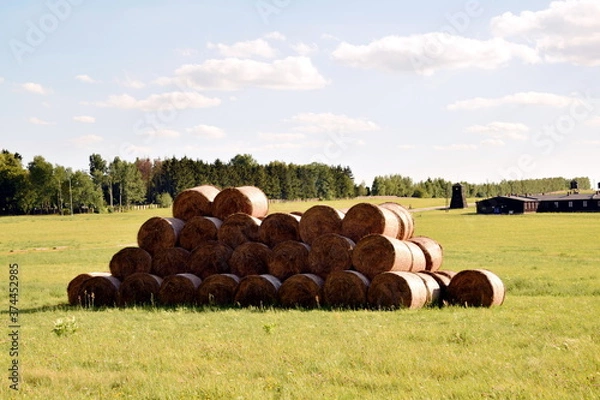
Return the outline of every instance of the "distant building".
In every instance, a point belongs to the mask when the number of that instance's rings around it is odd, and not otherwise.
[[[465,194],[463,184],[457,183],[452,186],[452,195],[449,209],[460,209],[468,207]]]
[[[595,194],[586,194],[570,193],[563,195],[512,196],[499,196],[487,199],[477,202],[477,214],[520,214],[534,212],[596,212],[600,211],[600,195],[597,191]]]

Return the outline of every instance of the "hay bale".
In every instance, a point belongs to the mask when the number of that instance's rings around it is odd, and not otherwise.
[[[442,291],[441,287],[436,278],[431,275],[424,272],[416,272],[415,274],[422,279],[426,287],[427,291],[427,297],[425,305],[440,306],[442,303]]]
[[[447,288],[450,283],[451,278],[445,275],[438,272],[430,271],[422,271],[418,274],[426,274],[430,276],[435,279],[440,289],[439,300],[439,305],[448,304],[447,299]]]
[[[368,278],[359,272],[351,270],[346,270],[342,271],[334,271],[329,274],[323,285],[323,297],[326,304],[333,307],[348,307],[352,308],[363,307],[367,301],[367,292],[370,282]]]
[[[386,202],[378,205],[380,207],[388,209],[394,213],[397,217],[399,221],[399,226],[397,238],[401,240],[406,240],[412,237],[414,233],[414,219],[412,213],[407,209],[401,205],[397,203],[393,202]]]
[[[319,307],[322,300],[322,289],[325,281],[317,275],[307,273],[305,274],[298,274],[288,278],[282,284],[278,292],[279,303],[284,307],[292,307],[315,308]]]
[[[152,261],[151,255],[145,250],[141,248],[132,246],[121,249],[113,255],[109,263],[109,269],[112,275],[118,279],[122,280],[129,275],[138,272],[144,272],[148,273],[151,271]]]
[[[189,272],[189,267],[188,263],[190,255],[189,251],[180,247],[174,247],[172,248],[164,249],[157,251],[152,259],[150,274],[151,273],[160,277],[163,278],[170,275]]]
[[[355,244],[351,239],[335,233],[327,233],[315,239],[311,247],[308,259],[308,272],[316,275],[324,279],[332,272],[346,270],[352,268],[352,254]]]
[[[191,273],[196,275],[205,280],[208,276],[215,274],[228,273],[231,271],[228,263],[233,251],[230,247],[222,243],[215,241],[201,243],[191,252],[189,260],[189,269]]]
[[[261,307],[273,305],[277,303],[277,293],[281,285],[281,281],[272,275],[266,274],[260,275],[252,275],[242,278],[239,283],[234,296],[234,303],[244,307],[250,306]]]
[[[457,273],[451,280],[447,290],[447,296],[450,304],[457,305],[479,307],[488,307],[500,305],[504,302],[505,296],[505,288],[501,279],[489,270],[481,269],[475,269],[473,270],[464,270]]]
[[[272,252],[270,248],[263,243],[255,242],[246,242],[235,248],[229,260],[230,272],[240,277],[244,277],[250,275],[259,275],[268,273],[268,263]]]
[[[176,218],[162,217],[153,217],[142,224],[137,235],[138,246],[142,248],[152,255],[161,249],[170,248],[177,246],[179,235],[185,223],[181,220]]]
[[[342,235],[351,239],[356,243],[365,236],[375,233],[397,238],[399,229],[399,220],[395,213],[388,209],[369,203],[358,203],[351,207],[345,215],[342,221]]]
[[[212,201],[220,191],[217,187],[210,185],[202,185],[184,190],[175,197],[172,207],[173,217],[186,221],[195,216],[211,216]]]
[[[187,250],[191,251],[201,243],[206,241],[217,240],[218,236],[218,230],[222,225],[222,221],[219,219],[214,217],[194,216],[185,222],[185,224],[179,235],[179,245]]]
[[[405,241],[401,241],[393,237],[386,236],[381,234],[371,234],[361,239],[356,245],[352,253],[352,262],[355,269],[364,274],[367,278],[372,279],[377,275],[384,272],[393,271],[409,271],[412,269],[413,257],[411,252]]]
[[[306,272],[308,271],[308,258],[310,250],[310,246],[302,242],[292,240],[288,240],[278,244],[274,247],[271,255],[268,261],[268,273],[283,281],[291,276]]]
[[[431,271],[435,271],[439,270],[443,260],[443,249],[441,245],[436,241],[428,237],[419,236],[411,238],[407,241],[414,243],[421,248],[425,256],[426,262],[426,266],[425,270]]]
[[[196,296],[196,300],[199,305],[205,305],[224,306],[233,304],[235,292],[240,281],[239,277],[233,274],[215,274],[204,279],[198,288]]]
[[[81,305],[84,307],[94,307],[113,306],[117,304],[118,300],[118,291],[120,284],[120,280],[110,274],[109,276],[96,276],[86,280],[82,283],[79,289],[78,298],[81,299]]]
[[[68,301],[70,305],[83,305],[82,299],[79,292],[81,285],[86,281],[94,277],[99,276],[109,276],[112,274],[109,272],[90,272],[88,273],[83,273],[78,275],[69,282],[67,288]]]
[[[372,280],[368,292],[368,301],[371,306],[379,308],[392,308],[390,309],[402,308],[417,309],[422,307],[426,304],[428,295],[426,286],[423,280],[414,273],[402,271],[391,271],[379,274]]]
[[[152,274],[144,273],[136,273],[126,277],[121,283],[119,287],[119,292],[118,296],[120,305],[125,306],[149,304],[155,304],[158,299],[158,293],[163,280],[161,277]]]
[[[259,240],[258,231],[261,224],[261,220],[244,213],[236,213],[226,218],[218,231],[218,240],[234,249],[238,246],[248,241],[255,242]]]
[[[266,216],[268,212],[268,199],[262,190],[253,186],[242,186],[240,187],[233,187],[225,188],[216,195],[213,201],[212,208],[212,215],[224,221],[230,215],[240,212],[259,218]]]
[[[161,304],[170,306],[179,305],[191,305],[195,303],[196,299],[196,292],[202,281],[198,276],[188,273],[171,275],[163,279],[163,280],[158,293],[158,298]]]
[[[315,239],[326,233],[335,233],[340,234],[342,230],[342,221],[344,217],[343,213],[328,205],[316,205],[309,208],[301,217],[299,224],[299,233],[301,240],[310,245],[311,245]]]
[[[405,245],[409,248],[412,258],[411,267],[410,271],[415,272],[419,271],[426,270],[427,263],[425,255],[423,251],[419,246],[412,242],[408,241],[403,241]]]
[[[259,228],[259,241],[272,248],[278,244],[287,240],[291,240],[300,241],[299,228],[299,222],[302,217],[286,213],[274,213],[267,216],[262,222]]]

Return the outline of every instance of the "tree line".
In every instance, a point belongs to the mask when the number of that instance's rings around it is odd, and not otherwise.
[[[295,200],[316,199],[327,200],[371,195],[409,197],[434,197],[441,198],[450,196],[452,183],[440,178],[414,182],[411,178],[398,175],[376,176],[369,188],[364,182],[356,184],[350,167],[338,165],[334,166],[317,163],[303,165],[274,161],[261,165],[250,154],[237,155],[227,162],[217,159],[211,163],[186,157],[162,159],[139,158],[131,162],[116,157],[112,160],[106,160],[99,154],[89,155],[89,171],[76,170],[53,164],[40,155],[24,166],[21,154],[3,150],[0,154],[0,215],[100,212],[127,209],[133,205],[154,204],[165,207],[170,207],[174,198],[184,189],[208,183],[221,188],[235,186],[253,185],[262,189],[269,199]],[[570,180],[563,178],[549,178],[484,184],[470,184],[462,181],[467,197],[490,197],[500,194],[549,192],[568,189]],[[591,187],[589,178],[576,178],[581,189]]]

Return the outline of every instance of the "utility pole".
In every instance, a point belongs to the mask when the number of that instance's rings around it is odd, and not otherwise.
[[[73,205],[72,188],[71,179],[71,175],[69,175],[69,183],[70,201],[70,213],[72,217],[73,215]]]

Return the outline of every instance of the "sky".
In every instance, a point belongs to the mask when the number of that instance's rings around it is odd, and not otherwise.
[[[89,169],[89,156],[97,152],[109,161],[117,157],[130,161],[140,158],[162,159],[173,157],[226,162],[238,154],[250,154],[262,165],[274,161],[299,164],[315,162],[351,167],[356,182],[370,185],[375,176],[397,174],[419,180],[433,178],[480,183],[514,179],[586,176],[595,184],[600,178],[597,160],[600,149],[600,1],[408,1],[224,0],[216,1],[106,0],[9,0],[0,2],[0,147],[22,155],[25,165],[39,154],[52,163],[75,169]]]

